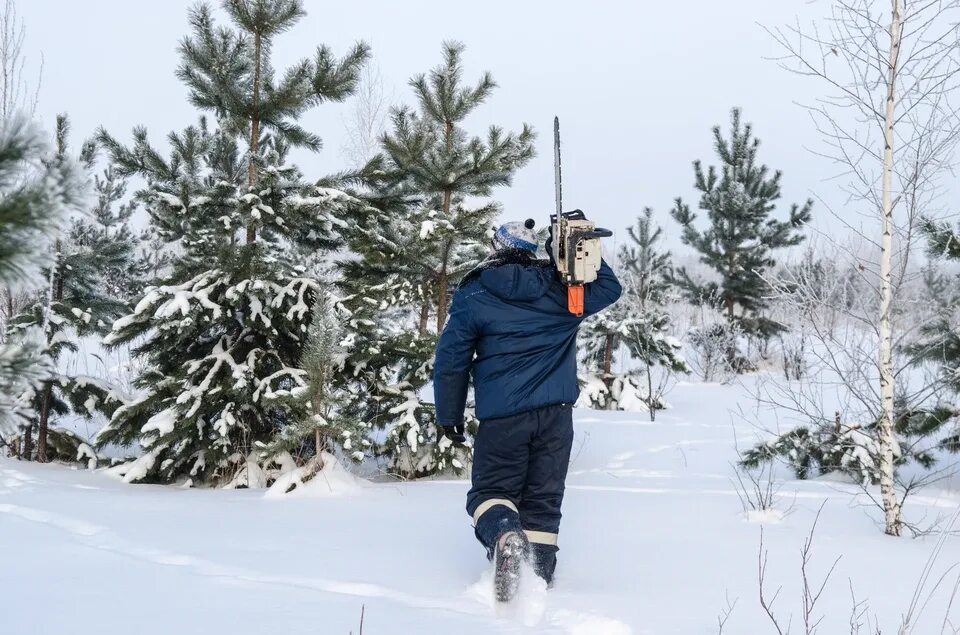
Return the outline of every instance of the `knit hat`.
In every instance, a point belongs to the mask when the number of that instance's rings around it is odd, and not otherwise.
[[[502,224],[496,231],[493,238],[493,245],[496,250],[509,249],[521,249],[533,252],[536,252],[538,248],[538,239],[537,234],[533,230],[536,222],[532,219],[528,219],[523,222],[510,222]]]

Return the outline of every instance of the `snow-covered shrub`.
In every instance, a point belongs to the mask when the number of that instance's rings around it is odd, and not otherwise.
[[[347,471],[333,454],[321,452],[302,465],[292,465],[280,471],[273,477],[271,485],[265,494],[265,498],[273,498],[315,496],[320,497],[342,495],[357,492],[361,486],[361,482]]]
[[[879,458],[876,440],[860,427],[847,427],[828,424],[812,430],[802,426],[753,447],[741,455],[740,466],[753,470],[777,458],[784,460],[793,470],[797,478],[804,479],[832,472],[844,472],[857,482],[868,484],[879,482]]]
[[[791,467],[798,478],[804,479],[832,472],[844,473],[856,482],[863,484],[876,484],[880,479],[879,460],[878,423],[865,425],[843,424],[838,412],[833,421],[824,421],[815,426],[800,426],[756,445],[741,455],[740,465],[747,468],[755,468],[764,463],[780,459]],[[956,418],[951,408],[934,408],[930,409],[900,410],[897,414],[895,425],[899,442],[894,449],[894,460],[897,467],[912,461],[925,468],[931,468],[937,461],[936,450],[955,452],[960,449],[955,436],[940,437],[940,431]]]
[[[739,352],[739,343],[742,333],[736,323],[717,322],[704,326],[694,328],[687,334],[691,352],[689,363],[703,381],[726,383],[739,373],[751,370],[754,366]]]
[[[446,439],[438,440],[433,404],[422,393],[432,377],[433,361],[437,338],[433,333],[421,333],[413,317],[424,301],[422,288],[398,275],[387,276],[376,284],[369,284],[370,271],[378,269],[372,254],[368,260],[343,263],[346,275],[338,282],[343,295],[336,307],[343,320],[346,334],[342,342],[344,357],[335,379],[349,395],[341,414],[370,425],[369,430],[385,430],[382,441],[373,448],[377,455],[385,457],[387,472],[402,478],[413,478],[447,470],[458,475],[468,473],[471,460],[471,448],[454,446]],[[375,227],[379,219],[374,217],[366,221]],[[357,242],[358,251],[364,244]]]
[[[446,437],[440,438],[435,421],[435,405],[422,401],[409,386],[394,386],[387,389],[387,395],[395,391],[397,396],[403,398],[402,402],[390,409],[389,414],[399,418],[391,425],[382,449],[390,458],[390,471],[405,478],[422,476],[449,471],[457,475],[468,474],[472,460],[472,446],[457,447]],[[477,421],[469,409],[465,414],[465,431],[472,436],[476,433]]]
[[[96,469],[99,465],[100,459],[93,447],[86,441],[73,431],[56,426],[51,426],[48,431],[48,437],[47,460],[54,461],[86,464],[87,469]]]
[[[665,409],[667,405],[661,394],[650,395],[642,375],[638,374],[615,375],[606,378],[589,374],[580,374],[579,379],[581,391],[576,407],[589,408],[599,410],[614,410],[636,412],[648,412],[650,408],[657,410]]]
[[[802,324],[798,334],[780,335],[782,368],[786,381],[802,380],[806,374],[807,370],[806,348],[808,343],[805,329]]]

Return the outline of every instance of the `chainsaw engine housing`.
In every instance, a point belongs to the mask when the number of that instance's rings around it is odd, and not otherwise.
[[[594,222],[587,220],[581,209],[565,213],[551,215],[551,220],[554,239],[552,246],[553,258],[563,282],[568,286],[581,285],[596,280],[602,257],[600,238],[612,236],[612,232],[606,229],[596,227]]]

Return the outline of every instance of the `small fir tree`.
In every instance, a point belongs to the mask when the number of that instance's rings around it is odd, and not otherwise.
[[[751,124],[742,124],[740,109],[733,109],[730,137],[725,139],[719,126],[713,128],[714,148],[721,163],[719,167],[710,166],[705,172],[700,161],[694,161],[695,187],[700,193],[699,208],[707,213],[708,226],[701,230],[696,227],[697,216],[680,197],[670,214],[683,228],[682,241],[699,252],[701,261],[717,273],[718,281],[695,280],[683,267],[677,271],[676,281],[694,304],[707,300],[716,302],[730,322],[737,322],[744,332],[766,339],[784,329],[783,325],[765,317],[767,285],[763,277],[764,272],[776,264],[773,254],[777,250],[800,244],[804,239],[801,229],[811,218],[812,201],[791,206],[787,220],[781,221],[773,217],[781,192],[781,171],[771,173],[767,166],[758,162],[759,139],[754,138]]]
[[[619,302],[608,310],[591,318],[585,325],[582,338],[587,356],[599,367],[606,390],[586,379],[588,401],[599,408],[627,409],[634,403],[647,410],[653,421],[657,410],[667,407],[662,398],[670,376],[675,372],[690,372],[680,352],[681,344],[669,334],[669,318],[662,306],[671,296],[670,274],[672,270],[671,253],[660,250],[658,242],[662,239],[662,229],[653,223],[651,208],[646,208],[633,227],[627,228],[631,243],[621,246],[618,258],[624,293]],[[625,347],[631,359],[640,364],[641,378],[635,370],[620,374],[612,373],[613,354],[621,346]],[[663,375],[658,378],[653,377],[658,371]]]
[[[286,453],[297,455],[313,452],[315,470],[323,469],[323,455],[341,450],[354,462],[363,461],[372,445],[368,437],[369,430],[367,425],[352,415],[349,407],[354,396],[348,390],[348,385],[337,378],[345,363],[345,339],[347,335],[337,301],[330,291],[331,284],[321,280],[321,286],[312,310],[313,314],[302,353],[301,365],[305,372],[307,394],[311,407],[310,415],[285,427],[275,439],[267,445],[263,453],[264,458],[276,457]]]
[[[519,133],[506,132],[498,126],[490,126],[485,138],[470,135],[462,124],[492,93],[496,85],[490,73],[484,73],[475,86],[465,86],[462,77],[462,43],[448,42],[444,44],[444,62],[426,74],[416,76],[410,82],[418,102],[418,109],[401,108],[392,112],[392,128],[383,138],[387,171],[419,200],[412,208],[410,221],[418,228],[416,259],[420,275],[415,279],[435,300],[424,298],[420,316],[420,332],[425,335],[430,311],[435,308],[437,333],[441,332],[446,321],[451,292],[461,278],[483,257],[492,220],[499,213],[499,206],[490,201],[471,208],[467,199],[488,198],[496,187],[510,185],[514,174],[534,156],[534,131],[525,123]]]

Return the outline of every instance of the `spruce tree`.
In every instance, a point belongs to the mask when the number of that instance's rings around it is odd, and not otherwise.
[[[693,302],[716,302],[729,321],[739,323],[743,331],[765,339],[785,329],[782,325],[765,317],[767,285],[763,277],[764,272],[776,264],[773,253],[777,250],[800,244],[804,239],[801,229],[811,218],[812,201],[808,200],[802,205],[792,205],[785,222],[774,218],[781,192],[781,171],[770,172],[769,168],[758,161],[759,140],[754,137],[751,124],[742,124],[740,109],[733,109],[730,136],[725,138],[719,126],[713,127],[714,147],[720,162],[719,167],[711,166],[705,170],[699,160],[694,162],[695,188],[700,192],[699,209],[706,211],[708,224],[703,230],[696,227],[697,216],[680,197],[670,213],[683,228],[682,241],[700,253],[700,261],[718,273],[718,281],[695,280],[683,267],[677,271],[676,281]]]
[[[321,283],[302,264],[302,254],[323,252],[341,245],[348,218],[364,205],[342,191],[310,185],[287,159],[291,146],[319,149],[320,139],[299,127],[298,117],[321,102],[343,100],[353,89],[358,71],[368,54],[361,43],[344,59],[336,59],[325,46],[281,74],[274,71],[269,58],[277,36],[292,27],[303,14],[302,3],[291,0],[231,1],[222,4],[234,27],[216,27],[209,7],[202,5],[191,12],[192,35],[181,42],[179,75],[190,89],[191,102],[216,116],[215,127],[204,121],[169,136],[170,158],[164,158],[151,144],[144,129],[135,129],[133,145],[125,146],[104,131],[101,139],[124,174],[140,174],[148,186],[138,194],[159,237],[180,250],[177,258],[144,293],[132,313],[115,322],[107,344],[137,342],[134,353],[148,362],[136,383],[142,394],[118,411],[98,437],[98,443],[140,444],[142,456],[113,470],[127,481],[148,480],[226,483],[233,486],[264,486],[265,449],[281,430],[313,416],[307,371],[300,365]]]
[[[474,86],[464,86],[462,64],[463,44],[447,41],[443,46],[444,62],[426,74],[417,75],[410,82],[418,102],[418,109],[400,108],[392,113],[392,130],[384,136],[383,145],[387,161],[385,168],[419,199],[409,220],[418,226],[416,259],[419,275],[415,279],[428,293],[421,306],[420,331],[426,333],[429,314],[435,305],[437,333],[441,332],[446,321],[451,292],[459,280],[485,255],[490,225],[499,211],[499,205],[489,201],[472,208],[467,198],[488,198],[496,187],[510,185],[513,175],[533,157],[535,132],[525,123],[519,133],[506,132],[498,126],[490,125],[485,138],[470,135],[463,126],[464,120],[489,98],[496,85],[490,73],[484,73]]]
[[[41,265],[50,258],[40,246],[51,244],[59,234],[66,217],[82,205],[84,187],[80,171],[72,160],[50,160],[49,144],[26,118],[12,117],[0,121],[0,284],[12,289],[31,288],[42,279],[39,274]],[[16,399],[26,391],[34,389],[50,376],[51,368],[48,360],[43,354],[43,337],[37,328],[7,338],[0,346],[0,443],[12,446],[19,445],[13,438],[22,435],[24,419],[18,414]],[[21,453],[23,449],[12,447],[13,452]]]
[[[34,300],[7,328],[14,339],[22,332],[42,331],[43,353],[52,372],[45,380],[18,397],[22,414],[27,421],[22,458],[32,459],[32,428],[37,428],[36,459],[42,463],[55,458],[74,460],[81,441],[69,431],[52,429],[51,422],[70,414],[89,418],[97,414],[110,415],[123,399],[102,380],[62,369],[62,358],[65,353],[79,351],[80,338],[102,335],[126,307],[118,294],[104,284],[110,272],[128,271],[134,260],[136,246],[128,227],[122,223],[117,231],[110,227],[96,225],[102,221],[115,224],[98,200],[96,224],[77,217],[71,218],[71,229],[66,236],[55,238],[51,247],[50,264],[44,268],[45,285],[35,295]],[[54,164],[62,165],[69,161],[67,147],[69,124],[65,115],[57,117]],[[82,162],[89,167],[93,160],[93,146],[86,144],[81,154]],[[48,439],[51,433],[57,434],[59,454],[48,452]],[[98,182],[98,191],[102,194],[103,182]]]

